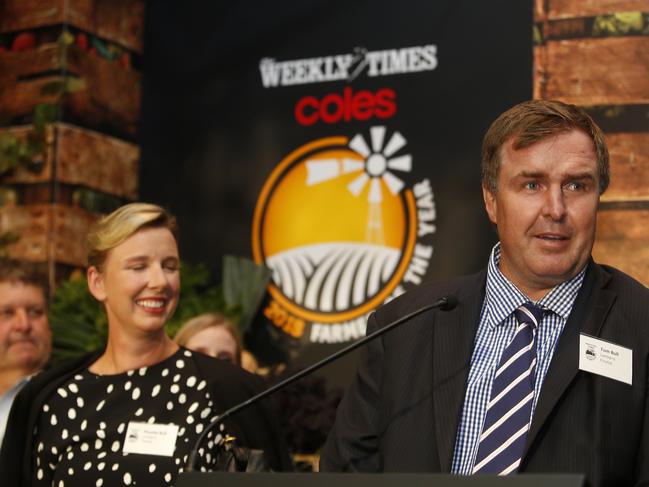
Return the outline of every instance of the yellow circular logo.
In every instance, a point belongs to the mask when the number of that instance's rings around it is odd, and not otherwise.
[[[264,185],[256,206],[253,223],[253,254],[256,262],[266,264],[273,272],[273,281],[269,288],[270,295],[291,314],[301,320],[335,323],[353,319],[365,314],[384,302],[400,282],[409,264],[417,238],[417,210],[412,192],[403,179],[411,171],[412,158],[407,152],[407,140],[398,132],[389,133],[384,126],[373,126],[367,134],[357,134],[350,139],[343,136],[318,139],[297,149],[280,162]]]

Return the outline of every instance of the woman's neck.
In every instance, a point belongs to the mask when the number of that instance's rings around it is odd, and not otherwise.
[[[137,339],[122,337],[109,336],[106,349],[102,356],[89,367],[90,371],[96,374],[103,375],[117,374],[147,366],[156,364],[166,359],[175,353],[180,347],[165,334],[152,337],[141,337]]]

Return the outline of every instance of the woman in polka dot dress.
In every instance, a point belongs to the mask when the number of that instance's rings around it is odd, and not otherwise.
[[[184,465],[197,437],[217,414],[259,392],[261,385],[259,379],[232,365],[180,347],[167,337],[163,327],[175,310],[180,290],[177,230],[174,217],[156,205],[134,203],[121,208],[99,221],[88,236],[88,286],[94,297],[103,304],[108,317],[109,331],[106,350],[44,373],[33,379],[15,401],[0,457],[0,477],[2,485],[21,486],[89,487],[114,486],[171,486]],[[264,450],[267,462],[275,470],[290,469],[291,465],[273,414],[264,405],[244,412],[225,425],[227,433],[236,437],[239,444]],[[224,432],[214,431],[199,450],[199,469],[212,470],[216,464],[215,444]]]

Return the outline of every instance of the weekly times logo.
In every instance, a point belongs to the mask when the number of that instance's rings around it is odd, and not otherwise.
[[[272,281],[268,289],[271,299],[264,313],[275,325],[294,338],[313,343],[333,343],[351,341],[364,335],[367,316],[375,308],[421,282],[433,254],[432,238],[436,231],[436,211],[432,186],[428,178],[411,184],[414,159],[409,152],[407,138],[397,130],[391,131],[385,126],[371,126],[367,133],[320,138],[297,148],[278,164],[263,186],[255,209],[252,234],[254,260],[272,269]]]

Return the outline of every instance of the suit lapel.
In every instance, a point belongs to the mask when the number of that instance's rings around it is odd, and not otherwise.
[[[458,296],[459,303],[456,309],[448,312],[437,312],[433,332],[433,413],[441,472],[450,472],[458,426],[465,394],[466,385],[475,336],[484,294],[485,273],[481,273],[473,284],[468,294]]]
[[[591,260],[585,279],[572,311],[560,338],[542,387],[526,443],[524,458],[537,436],[546,420],[569,385],[578,373],[579,335],[583,333],[594,336],[598,336],[605,319],[617,293],[603,288],[610,278],[609,274]]]

